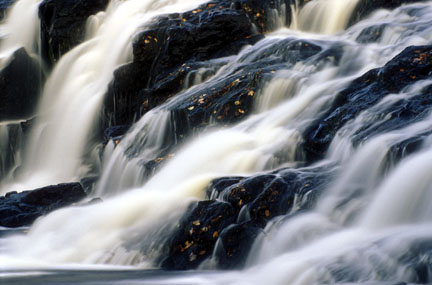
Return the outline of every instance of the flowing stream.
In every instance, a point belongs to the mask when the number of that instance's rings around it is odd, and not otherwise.
[[[164,252],[163,245],[175,229],[179,218],[186,210],[190,202],[205,199],[205,189],[212,179],[224,176],[249,175],[282,168],[300,169],[304,164],[299,149],[303,141],[302,133],[315,118],[327,109],[337,94],[356,79],[371,69],[381,67],[410,45],[432,45],[432,1],[401,6],[392,11],[380,10],[351,27],[345,27],[358,1],[312,0],[301,9],[294,9],[292,25],[269,33],[255,45],[245,47],[239,54],[210,62],[214,75],[206,80],[196,80],[167,102],[145,114],[116,146],[111,140],[104,150],[102,170],[94,195],[103,198],[104,202],[87,206],[61,209],[38,220],[25,235],[15,235],[0,239],[0,267],[11,274],[25,272],[38,276],[53,274],[50,270],[122,270],[155,269],[156,261]],[[237,271],[192,271],[185,275],[165,276],[151,281],[130,277],[130,284],[355,284],[390,284],[401,281],[422,283],[416,275],[420,265],[425,275],[431,276],[432,254],[416,253],[418,244],[430,244],[432,237],[431,219],[432,179],[429,168],[432,164],[432,114],[398,130],[384,130],[360,143],[355,142],[358,132],[371,125],[377,128],[388,120],[389,106],[416,96],[432,85],[432,79],[427,79],[409,85],[400,92],[389,95],[358,115],[339,130],[323,160],[315,163],[332,169],[335,173],[313,210],[272,219],[253,244],[244,269]],[[32,132],[23,163],[23,175],[8,185],[24,185],[29,189],[44,185],[77,180],[90,170],[83,165],[82,157],[93,145],[89,138],[104,95],[115,68],[131,59],[131,40],[136,31],[156,15],[191,10],[205,1],[112,0],[106,11],[93,16],[89,21],[86,41],[63,56],[47,79],[38,113],[42,114]],[[263,53],[288,41],[306,40],[320,47],[321,51],[305,60],[292,63],[287,62],[259,87],[252,114],[241,122],[224,128],[211,127],[189,137],[157,172],[149,176],[141,163],[157,158],[175,139],[172,110],[181,100],[222,80],[241,68],[257,62]],[[398,160],[390,160],[391,148],[405,140],[423,137],[419,150]],[[358,40],[364,30],[381,26],[380,38],[371,42]],[[7,129],[0,124],[0,152],[7,148]],[[92,283],[90,278],[75,284],[111,284],[109,280]],[[209,261],[200,269],[213,270]],[[336,49],[341,51],[338,58],[329,52]],[[282,56],[274,48],[274,57]]]

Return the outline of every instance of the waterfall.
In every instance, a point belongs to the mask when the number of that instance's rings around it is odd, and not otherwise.
[[[64,55],[56,65],[48,79],[43,91],[41,102],[38,108],[38,116],[31,134],[26,152],[28,156],[24,158],[24,168],[18,185],[9,188],[31,189],[51,184],[77,180],[89,170],[82,162],[86,149],[91,143],[90,133],[95,126],[103,97],[106,93],[108,84],[112,79],[115,68],[131,59],[131,42],[136,31],[152,18],[158,15],[176,11],[189,10],[198,5],[200,1],[147,1],[134,0],[130,1],[112,1],[106,11],[89,18],[87,38],[83,43]]]
[[[297,13],[295,12],[291,26],[292,29],[317,33],[331,34],[342,31],[347,25],[352,12],[358,3],[358,0],[329,0],[325,1],[314,0],[310,1],[307,1],[305,5]]]
[[[0,266],[6,270],[59,269],[90,270],[102,265],[117,269],[154,269],[162,256],[167,254],[166,244],[179,227],[179,222],[192,203],[206,199],[206,188],[213,179],[226,176],[233,177],[266,174],[280,169],[302,171],[321,167],[333,173],[320,188],[316,203],[312,208],[297,212],[295,208],[268,221],[252,245],[244,268],[238,271],[212,272],[190,271],[188,276],[166,276],[153,284],[384,284],[400,282],[423,283],[422,276],[430,277],[430,243],[432,238],[430,197],[432,181],[428,171],[432,161],[432,116],[429,109],[413,116],[412,121],[391,125],[393,117],[405,119],[408,103],[422,94],[419,105],[427,105],[432,84],[429,73],[423,80],[412,81],[400,90],[391,88],[374,103],[363,108],[337,130],[322,157],[309,165],[303,147],[306,129],[343,99],[338,97],[372,69],[381,68],[411,45],[432,45],[432,2],[416,3],[376,13],[347,29],[346,24],[359,1],[311,0],[299,11],[294,10],[291,25],[268,33],[256,43],[243,47],[238,54],[207,61],[212,70],[211,77],[199,76],[183,84],[183,89],[162,104],[152,109],[136,122],[120,141],[109,141],[104,150],[102,171],[94,195],[103,198],[104,202],[61,209],[37,220],[25,234],[0,238]],[[46,84],[37,121],[32,133],[24,162],[23,175],[17,183],[32,187],[80,179],[88,170],[82,161],[84,153],[93,146],[90,136],[114,69],[131,59],[131,41],[136,31],[158,15],[196,8],[200,1],[119,0],[111,2],[106,11],[89,18],[87,40],[60,58]],[[174,112],[181,103],[240,73],[248,66],[271,70],[258,84],[249,116],[232,124],[221,124],[215,119],[183,140],[179,140]],[[0,123],[0,163],[4,164],[1,154],[8,145],[7,129]],[[212,257],[201,268],[214,270],[212,261],[216,260],[216,249],[224,246],[219,238]],[[150,161],[164,162],[156,170],[149,172],[144,165]],[[375,34],[378,26],[380,37],[373,40],[361,40],[365,33]],[[296,55],[311,46],[315,49],[306,57],[297,60]],[[415,147],[409,148],[402,144],[415,139]],[[223,202],[225,197],[214,192],[213,198]],[[243,206],[241,213],[247,218],[249,209]],[[421,63],[425,56],[419,55],[414,61]],[[262,67],[263,59],[270,61],[268,66]],[[294,52],[285,48],[294,45]]]
[[[18,48],[23,47],[30,53],[34,54],[38,53],[39,24],[38,13],[38,7],[41,0],[19,0],[10,9],[4,21],[0,26],[0,28],[2,39],[0,46],[0,55],[2,59],[1,63],[3,67],[7,62],[8,57]]]

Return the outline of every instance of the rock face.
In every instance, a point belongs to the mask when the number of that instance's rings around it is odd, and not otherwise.
[[[85,25],[88,17],[102,11],[107,7],[109,0],[44,0],[39,7],[39,15],[41,23],[41,44],[42,54],[48,65],[52,65],[64,54],[82,41],[85,35]]]
[[[354,118],[362,111],[372,106],[384,97],[393,93],[398,93],[410,84],[430,77],[432,70],[432,46],[412,46],[407,48],[383,67],[372,70],[352,82],[349,87],[342,91],[336,98],[329,110],[308,127],[304,135],[304,143],[303,147],[306,154],[306,161],[311,162],[323,158],[330,143],[339,129],[350,120]],[[425,115],[430,105],[430,87],[420,95],[408,102],[399,102],[387,111],[392,114],[392,118],[386,124],[380,127],[394,129],[402,127],[413,120]],[[377,133],[379,130],[366,129],[358,134],[358,140],[371,135],[371,132]]]
[[[160,265],[165,269],[176,270],[193,269],[212,256],[218,267],[228,269],[242,266],[256,237],[266,225],[269,220],[275,217],[289,213],[310,208],[329,179],[332,169],[331,167],[322,168],[294,170],[284,169],[272,173],[247,177],[225,177],[214,180],[207,189],[207,195],[210,200],[200,202],[192,206],[179,225],[179,229],[174,235],[168,246],[170,248],[168,256]]]
[[[28,54],[24,48],[21,48],[14,52],[9,62],[0,72],[0,121],[4,120],[25,119],[33,115],[33,112],[38,101],[41,87],[41,82],[43,78],[39,62]]]
[[[110,125],[130,124],[134,118],[139,117],[149,110],[159,105],[182,88],[188,69],[200,67],[199,61],[230,55],[237,53],[243,45],[256,42],[248,15],[243,11],[216,7],[214,3],[180,15],[176,14],[160,17],[149,28],[138,35],[133,46],[134,59],[132,63],[122,67],[115,72],[113,81],[109,88],[105,103],[105,113]]]
[[[136,37],[133,47],[133,62],[118,69],[114,75],[114,79],[110,85],[104,105],[105,126],[122,125],[128,125],[151,109],[161,104],[195,80],[203,81],[214,75],[218,69],[218,64],[222,65],[227,63],[214,61],[210,64],[206,61],[236,54],[245,46],[254,44],[264,37],[262,33],[270,31],[281,24],[288,24],[291,20],[290,1],[286,0],[258,1],[254,0],[238,0],[234,1],[213,1],[201,6],[194,10],[181,14],[175,14],[159,17],[145,30]],[[259,64],[250,67],[250,72],[244,72],[243,77],[248,73],[248,80],[256,82],[259,76],[252,69],[260,68]],[[275,11],[283,11],[281,17],[283,23],[275,23]],[[236,110],[241,109],[236,117],[244,117],[243,109],[239,106]],[[228,92],[225,88],[215,96],[220,97]],[[243,94],[244,104],[248,105],[248,96]],[[232,81],[222,83],[227,86],[239,78],[232,78]],[[246,94],[253,91],[253,87],[248,87]],[[237,95],[230,98],[238,97],[244,92],[239,90]]]
[[[0,198],[0,226],[14,228],[16,227],[27,226],[33,223],[37,218],[62,207],[68,206],[78,202],[86,197],[86,195],[80,183],[69,183],[45,187],[31,191],[26,191],[19,193],[15,192],[11,192]]]
[[[169,256],[161,263],[164,269],[192,269],[209,259],[220,268],[234,268],[242,265],[255,238],[272,218],[308,209],[314,205],[316,200],[331,178],[334,169],[332,165],[318,167],[314,166],[297,169],[282,169],[274,172],[248,177],[225,177],[214,180],[207,190],[208,201],[198,203],[185,215],[177,233],[169,245]],[[410,46],[382,67],[372,70],[355,80],[344,90],[338,94],[332,105],[305,130],[303,147],[306,154],[306,161],[310,164],[323,158],[330,143],[338,131],[361,112],[374,106],[387,95],[400,93],[406,87],[416,82],[429,78],[432,73],[432,46]],[[413,97],[396,100],[375,114],[388,120],[374,121],[357,131],[353,138],[353,143],[358,144],[383,131],[398,130],[423,119],[430,114],[432,106],[432,85],[425,86]],[[419,148],[431,132],[424,132],[413,138],[399,142],[390,148],[386,162],[391,164]],[[226,209],[225,220],[217,227],[218,239],[213,239],[209,236],[202,235],[201,221],[204,221],[204,230],[208,227],[208,217],[217,216],[221,209]],[[198,100],[190,100],[196,104],[186,105],[183,108],[192,114],[199,108]],[[320,56],[319,46],[310,56]],[[186,120],[190,124],[195,124],[192,116]],[[183,97],[182,103],[188,102],[188,97]],[[197,121],[203,121],[203,116],[199,116]],[[302,51],[308,50],[303,46]]]

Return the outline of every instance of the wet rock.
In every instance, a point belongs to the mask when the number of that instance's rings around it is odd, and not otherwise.
[[[240,224],[235,224],[231,225],[222,231],[214,255],[220,268],[225,269],[237,269],[243,267],[250,250],[256,238],[262,231],[260,228],[250,223],[244,223]]]
[[[314,205],[316,199],[328,181],[333,168],[329,166],[325,168],[291,170],[293,169],[283,169],[267,174],[256,175],[251,177],[228,177],[215,179],[208,187],[207,193],[213,200],[204,201],[192,206],[180,224],[179,228],[172,241],[168,246],[170,250],[168,256],[162,263],[162,268],[180,270],[196,268],[205,260],[213,256],[214,260],[219,268],[230,269],[242,266],[257,235],[266,225],[269,220],[277,216],[302,210],[308,209]]]
[[[254,55],[254,60],[240,66],[230,74],[226,74],[223,78],[215,78],[215,80],[208,81],[205,87],[201,89],[193,89],[186,92],[180,96],[173,99],[166,107],[172,112],[174,119],[175,129],[180,131],[181,135],[185,136],[189,133],[197,131],[208,126],[210,122],[216,123],[220,125],[226,125],[238,122],[248,116],[252,110],[253,103],[258,95],[258,86],[262,86],[265,81],[270,80],[275,72],[280,69],[287,68],[299,62],[307,60],[311,57],[319,54],[323,49],[318,45],[307,41],[299,40],[287,39],[278,42],[260,51]]]
[[[20,48],[12,54],[10,61],[0,72],[0,121],[5,120],[26,119],[32,115],[39,97],[42,77],[40,66],[37,60],[31,57],[24,48]]]
[[[112,140],[116,145],[117,145],[130,128],[131,127],[127,125],[124,125],[120,126],[113,126],[105,129],[104,134],[105,145],[108,141]]]
[[[232,5],[240,9],[243,9],[249,16],[254,23],[258,30],[263,33],[271,31],[276,29],[281,26],[289,25],[291,22],[291,1],[287,0],[272,0],[268,1],[252,0],[234,0]],[[299,6],[303,5],[305,1],[301,0],[297,2]]]
[[[383,32],[386,27],[385,23],[382,25],[372,26],[365,29],[360,33],[356,40],[359,43],[364,44],[376,42],[381,38]]]
[[[351,83],[349,87],[342,91],[336,98],[329,110],[327,111],[308,127],[304,134],[304,142],[303,147],[306,154],[306,161],[313,162],[324,157],[328,147],[337,132],[345,123],[354,118],[362,111],[367,109],[374,105],[380,100],[387,95],[401,92],[407,86],[417,81],[429,78],[432,71],[432,46],[412,46],[407,48],[383,67],[371,70]],[[393,106],[395,110],[389,111],[393,118],[385,123],[381,128],[392,129],[400,128],[419,116],[419,118],[427,114],[429,93],[418,96],[411,102],[400,102],[398,106]],[[359,134],[359,137],[365,138],[370,131],[364,130],[363,135]]]
[[[19,151],[24,144],[24,136],[22,128],[20,123],[9,123],[7,124],[0,124],[0,181],[2,181],[6,176],[19,161]]]
[[[370,15],[374,11],[380,9],[393,9],[398,7],[404,4],[407,4],[425,1],[423,0],[360,0],[357,5],[352,14],[349,21],[349,26],[352,25]]]
[[[195,268],[204,260],[212,254],[215,244],[222,230],[235,222],[234,210],[229,203],[214,201],[203,201],[195,205],[192,209],[180,223],[178,230],[169,244],[170,249],[168,257],[162,262],[161,267],[165,269],[174,270],[182,270]]]
[[[138,35],[133,45],[133,51],[134,59],[132,63],[118,69],[114,75],[114,79],[109,88],[105,103],[105,114],[106,118],[112,125],[129,124],[135,119],[161,103],[181,89],[187,72],[201,68],[200,61],[221,57],[237,53],[244,45],[256,42],[252,28],[252,24],[247,14],[243,11],[208,5],[182,14],[175,14],[159,17],[149,28]]]
[[[110,0],[44,0],[39,7],[39,15],[41,23],[41,44],[42,54],[48,65],[52,66],[62,55],[83,41],[85,34],[85,25],[89,16],[105,10]]]
[[[238,183],[232,185],[226,188],[216,197],[230,203],[239,215],[239,221],[250,221],[259,227],[264,228],[268,221],[274,217],[286,214],[294,209],[298,210],[311,208],[315,203],[316,199],[320,194],[322,190],[331,176],[332,167],[328,166],[327,169],[321,167],[308,169],[309,168],[295,170],[291,169],[283,169],[267,174],[262,174],[241,179]],[[206,191],[214,193],[213,182]],[[221,183],[220,180],[216,183]]]
[[[30,225],[39,217],[47,214],[59,208],[71,205],[78,202],[86,197],[86,195],[80,183],[69,183],[65,184],[62,184],[50,186],[30,191],[24,191],[19,193],[15,192],[11,192],[0,198],[0,226],[13,228]]]

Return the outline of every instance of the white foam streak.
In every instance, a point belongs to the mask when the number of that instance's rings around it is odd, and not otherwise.
[[[429,202],[432,197],[432,178],[429,172],[432,162],[432,150],[425,152],[421,152],[415,156],[404,161],[399,166],[377,191],[377,195],[374,200],[365,211],[360,223],[361,226],[373,229],[380,229],[393,226],[398,225],[426,222],[430,221],[432,212],[430,209]]]
[[[89,39],[62,57],[56,66],[46,84],[42,100],[39,109],[39,113],[44,115],[38,118],[30,139],[28,154],[25,164],[24,177],[26,187],[33,188],[45,185],[76,180],[85,173],[86,168],[82,168],[82,158],[91,139],[90,134],[97,120],[98,113],[108,84],[112,79],[114,69],[130,59],[132,37],[137,29],[158,14],[183,11],[194,7],[204,1],[174,1],[132,0],[130,1],[112,1],[106,11],[98,14],[89,23]],[[33,171],[38,168],[37,174]]]

